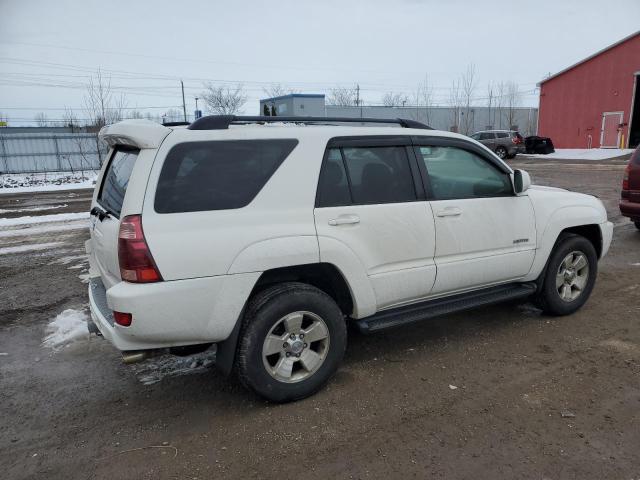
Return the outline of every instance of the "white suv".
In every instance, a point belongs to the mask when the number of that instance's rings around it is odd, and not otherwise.
[[[599,259],[608,251],[613,229],[598,198],[555,188],[531,186],[527,172],[511,169],[486,147],[462,135],[432,130],[416,122],[401,120],[211,116],[197,120],[187,127],[167,127],[142,120],[121,122],[104,128],[99,135],[112,147],[93,196],[91,238],[86,244],[91,260],[90,305],[94,326],[132,362],[162,350],[182,354],[217,344],[217,364],[226,374],[235,371],[244,384],[271,401],[290,401],[308,396],[323,386],[338,367],[345,351],[348,321],[365,333],[408,324],[438,315],[512,299],[534,298],[548,315],[571,314],[585,303],[594,285]]]

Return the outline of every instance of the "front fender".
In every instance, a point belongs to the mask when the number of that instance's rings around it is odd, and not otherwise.
[[[600,225],[606,221],[606,215],[603,211],[595,206],[585,205],[571,205],[558,208],[548,217],[544,225],[538,225],[539,238],[538,238],[536,254],[530,273],[523,279],[524,281],[535,280],[543,270],[557,240],[561,232],[569,228],[587,225]]]

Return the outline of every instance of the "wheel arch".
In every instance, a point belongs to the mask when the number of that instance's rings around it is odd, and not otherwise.
[[[238,318],[230,336],[225,341],[217,343],[216,362],[217,367],[224,375],[229,375],[232,370],[237,352],[240,331],[245,310],[249,302],[255,295],[271,286],[286,282],[299,282],[311,285],[323,291],[334,299],[345,316],[352,315],[355,306],[353,294],[343,274],[335,265],[328,263],[314,263],[275,268],[264,271],[257,280]]]

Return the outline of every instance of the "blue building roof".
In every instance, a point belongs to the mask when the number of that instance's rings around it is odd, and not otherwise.
[[[263,99],[260,100],[260,102],[270,102],[287,99],[292,98],[323,98],[326,96],[323,94],[307,94],[294,93],[281,96]]]

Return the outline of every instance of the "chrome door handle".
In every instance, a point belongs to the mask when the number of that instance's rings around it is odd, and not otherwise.
[[[438,217],[442,217],[459,216],[462,214],[462,210],[460,208],[456,207],[448,207],[444,209],[437,212],[436,214]]]
[[[360,218],[356,215],[342,215],[336,218],[328,220],[328,224],[332,226],[336,226],[350,224],[356,224],[360,223]]]

